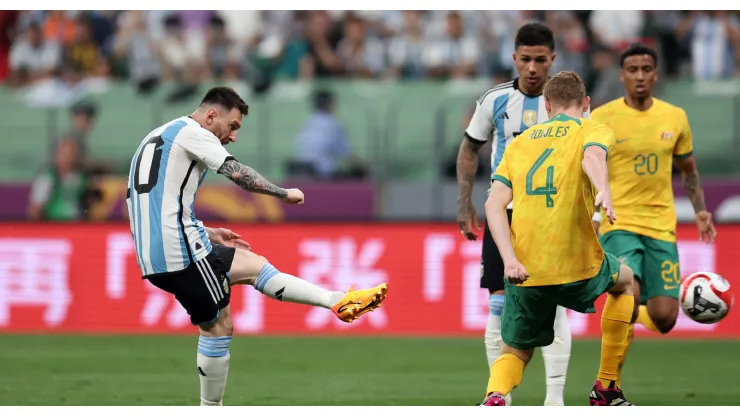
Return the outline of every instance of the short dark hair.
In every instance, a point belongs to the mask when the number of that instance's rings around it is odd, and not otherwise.
[[[249,108],[248,106],[235,90],[229,87],[214,87],[207,92],[201,102],[201,106],[210,104],[211,105],[218,105],[229,111],[237,108],[242,115],[247,115]]]
[[[657,68],[658,62],[657,54],[656,50],[644,44],[638,43],[633,43],[626,49],[621,53],[620,58],[620,66],[624,67],[624,63],[626,59],[632,56],[643,55],[647,55],[652,57]]]
[[[548,47],[551,51],[555,51],[555,45],[554,36],[552,30],[544,24],[533,22],[521,26],[517,32],[515,39],[515,49],[521,46],[543,46]]]

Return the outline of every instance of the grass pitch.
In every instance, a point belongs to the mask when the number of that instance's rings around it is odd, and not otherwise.
[[[458,338],[303,338],[238,336],[232,342],[229,378],[224,401],[225,405],[454,405],[469,406],[481,401],[487,381],[486,361],[482,339]],[[199,385],[195,364],[197,336],[55,336],[0,335],[0,405],[198,405]],[[625,369],[623,387],[627,398],[638,405],[740,405],[740,360],[735,360],[740,341],[637,340],[631,348]],[[580,340],[574,342],[566,389],[566,405],[587,405],[589,392],[599,364],[599,341]],[[544,398],[544,372],[541,354],[537,352],[525,373],[523,383],[513,394],[514,405],[542,405]]]

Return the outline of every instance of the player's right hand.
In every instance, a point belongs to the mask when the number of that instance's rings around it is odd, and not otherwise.
[[[519,284],[523,283],[528,279],[529,275],[524,267],[518,260],[514,260],[514,261],[505,265],[504,275],[508,282],[515,284]]]
[[[610,224],[613,224],[616,219],[610,193],[608,192],[598,192],[595,198],[595,204],[597,208],[603,208],[608,220]]]
[[[477,214],[471,202],[458,207],[457,219],[458,225],[462,235],[469,240],[477,240],[478,234],[482,229],[478,219]]]
[[[304,204],[304,196],[303,192],[296,188],[286,189],[287,193],[286,196],[282,200],[287,203],[292,204]]]

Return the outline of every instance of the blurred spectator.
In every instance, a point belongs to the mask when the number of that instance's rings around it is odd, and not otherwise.
[[[513,74],[513,66],[512,55],[514,52],[514,37],[517,30],[524,22],[524,17],[520,11],[511,10],[507,11],[487,10],[489,11],[481,11],[479,18],[480,35],[483,40],[482,45],[481,52],[485,54],[484,66],[487,74],[496,73],[506,73],[508,77]]]
[[[591,12],[589,20],[589,26],[595,38],[596,43],[600,43],[609,47],[615,50],[620,50],[624,48],[641,37],[644,26],[644,12],[639,10],[595,10]]]
[[[569,11],[547,11],[545,14],[545,23],[553,30],[555,37],[555,51],[557,55],[550,72],[555,73],[563,70],[574,71],[582,74],[585,72],[587,63],[585,54],[588,47],[585,29],[573,13]]]
[[[87,163],[87,148],[88,136],[94,124],[97,113],[97,106],[91,102],[81,102],[76,104],[70,109],[71,125],[70,130],[58,137],[52,144],[52,154],[55,154],[56,150],[60,143],[70,140],[76,142],[75,153],[79,163],[83,165]]]
[[[44,18],[43,29],[44,37],[48,40],[60,43],[60,44],[65,45],[72,42],[75,38],[77,34],[77,23],[75,19],[76,13],[73,11],[57,10],[48,11],[48,15]]]
[[[591,54],[591,65],[594,69],[596,73],[595,83],[589,95],[591,96],[591,108],[592,110],[604,104],[621,96],[625,90],[620,79],[620,69],[618,57],[615,52],[602,45],[595,47]]]
[[[129,76],[139,92],[145,93],[150,92],[159,84],[162,69],[160,64],[159,56],[155,43],[148,35],[144,11],[126,11],[119,20],[119,27],[114,46],[115,57],[125,62]]]
[[[336,52],[336,44],[332,42],[331,38],[332,22],[328,14],[324,11],[312,11],[309,16],[306,28],[307,53],[303,58],[301,64],[301,78],[312,78],[316,77],[320,78],[342,74],[342,64],[341,59]]]
[[[0,10],[0,82],[2,82],[10,75],[9,58],[14,33],[14,29],[19,19],[20,12],[16,11],[12,11]]]
[[[211,73],[218,79],[232,79],[236,78],[239,72],[239,63],[243,57],[239,53],[235,43],[230,40],[225,29],[225,23],[220,17],[214,15],[211,19],[207,33],[207,51],[208,57],[207,62],[209,63]]]
[[[116,21],[120,12],[108,10],[104,10],[102,11],[92,11],[88,18],[91,35],[104,57],[108,58],[112,54],[116,25]]]
[[[205,61],[205,45],[200,45],[200,39],[195,35],[186,35],[181,19],[177,14],[168,16],[165,20],[165,33],[159,44],[159,50],[161,54],[165,79],[188,83],[195,83],[201,74]]]
[[[378,76],[384,68],[385,64],[384,59],[384,49],[383,44],[376,39],[367,37],[365,31],[365,24],[363,20],[355,17],[351,17],[345,20],[344,29],[344,36],[337,46],[337,54],[340,59],[346,76],[364,78],[373,78]]]
[[[222,10],[215,13],[223,20],[226,33],[229,39],[240,49],[250,49],[256,42],[261,33],[266,27],[263,23],[263,19],[264,11],[244,10]]]
[[[461,13],[456,12],[449,12],[446,17],[446,34],[443,39],[430,45],[426,52],[426,60],[430,76],[437,78],[466,78],[474,75],[479,58],[479,46],[475,37],[464,35]]]
[[[52,165],[41,173],[34,181],[31,188],[29,211],[29,218],[33,220],[68,221],[83,219],[87,218],[87,209],[93,201],[99,198],[100,193],[91,188],[90,177],[82,167],[77,140],[69,139],[64,139],[57,144]]]
[[[691,47],[692,71],[695,80],[706,80],[731,77],[735,74],[740,75],[740,71],[737,65],[740,61],[740,23],[737,16],[726,11],[692,11],[690,15],[679,30],[679,34],[687,36]]]
[[[389,42],[388,53],[388,57],[390,66],[389,73],[394,77],[400,77],[412,79],[423,78],[426,74],[426,70],[424,60],[424,50],[427,43],[423,36],[422,21],[422,11],[403,11],[404,25],[400,33]]]
[[[51,77],[61,63],[62,53],[60,46],[56,42],[44,39],[43,34],[39,25],[35,23],[31,23],[23,36],[16,40],[11,49],[10,54],[11,84],[22,85],[28,83],[34,82],[40,79]]]
[[[682,11],[666,10],[659,11],[646,11],[647,22],[645,35],[650,38],[654,38],[658,44],[657,51],[658,49],[660,64],[657,69],[663,75],[671,77],[679,75],[681,61],[689,57],[679,40],[677,34],[683,20]]]
[[[64,55],[65,66],[66,64],[82,77],[99,76],[104,76],[108,74],[109,68],[105,59],[104,59],[100,49],[92,37],[91,29],[89,23],[82,23],[77,26],[76,36],[65,48]]]
[[[289,163],[288,171],[293,176],[307,176],[322,179],[337,179],[351,177],[361,177],[365,175],[365,168],[359,158],[353,157],[344,127],[334,114],[335,104],[334,95],[327,91],[318,91],[314,97],[314,112],[304,124],[297,136],[295,155]],[[346,165],[346,169],[341,168],[342,163]]]

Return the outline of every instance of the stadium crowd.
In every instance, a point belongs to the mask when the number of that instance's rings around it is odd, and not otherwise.
[[[740,73],[740,26],[737,12],[714,11],[319,11],[4,11],[0,12],[0,80],[8,87],[22,86],[37,80],[55,76],[70,83],[87,76],[130,80],[143,92],[151,91],[162,81],[176,81],[186,86],[213,79],[244,79],[255,85],[268,85],[272,79],[306,79],[330,77],[387,79],[438,79],[484,77],[503,79],[513,75],[513,37],[517,27],[528,21],[543,21],[555,31],[558,57],[554,70],[570,69],[586,75],[589,90],[605,79],[613,79],[617,52],[634,40],[648,41],[660,49],[663,75],[692,77],[701,80],[731,77]]]

